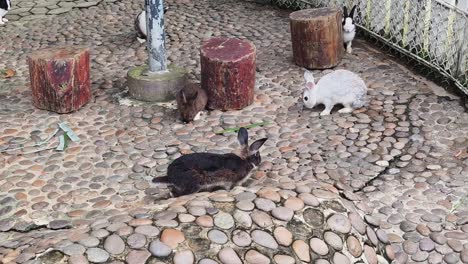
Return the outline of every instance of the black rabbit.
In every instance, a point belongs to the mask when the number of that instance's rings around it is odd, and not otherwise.
[[[237,154],[232,153],[226,154],[202,153],[194,153],[182,156],[173,161],[168,167],[167,176],[154,178],[152,182],[159,183],[167,183],[172,185],[172,192],[174,196],[186,195],[202,191],[210,191],[218,189],[222,189],[229,190],[237,185],[241,185],[244,181],[248,179],[252,170],[261,163],[261,157],[259,151],[260,147],[264,144],[267,138],[260,139],[248,146],[248,133],[246,129],[242,127],[238,133],[238,140],[241,146],[241,151]]]

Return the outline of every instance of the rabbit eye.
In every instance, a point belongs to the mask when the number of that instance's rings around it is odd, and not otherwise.
[[[305,99],[303,100],[308,101],[308,97],[307,96],[303,98]]]

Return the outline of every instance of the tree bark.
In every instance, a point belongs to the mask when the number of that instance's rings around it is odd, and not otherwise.
[[[239,110],[253,103],[254,96],[256,65],[256,49],[254,45],[248,41],[233,38],[215,37],[205,42],[201,49],[201,87],[206,90],[208,97],[208,101],[207,108],[211,109],[226,110]]]
[[[91,97],[90,80],[89,70],[90,72],[89,51],[87,48],[69,46],[60,48],[50,48],[34,52],[28,58],[33,104],[37,108],[51,111],[59,113],[69,113],[77,110],[90,101]]]
[[[290,14],[290,26],[294,61],[298,65],[310,69],[325,69],[335,67],[340,63],[343,53],[342,18],[342,14],[340,10],[333,8],[320,8],[316,9],[309,9],[297,11]]]

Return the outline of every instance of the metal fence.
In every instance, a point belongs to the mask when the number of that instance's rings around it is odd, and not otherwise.
[[[345,5],[350,9],[354,4],[358,5],[355,15],[356,24],[362,30],[400,52],[435,70],[455,83],[455,85],[468,95],[468,16],[466,12],[441,0],[271,0],[273,4],[283,7],[294,9],[312,8],[330,6],[341,7]]]

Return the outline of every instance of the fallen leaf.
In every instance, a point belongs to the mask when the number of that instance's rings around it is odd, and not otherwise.
[[[464,159],[468,157],[468,150],[461,150],[457,151],[454,155],[455,158],[458,159]]]
[[[6,79],[9,78],[13,77],[17,74],[16,73],[14,70],[10,69],[5,69],[7,70],[2,70],[1,73],[1,77]]]

